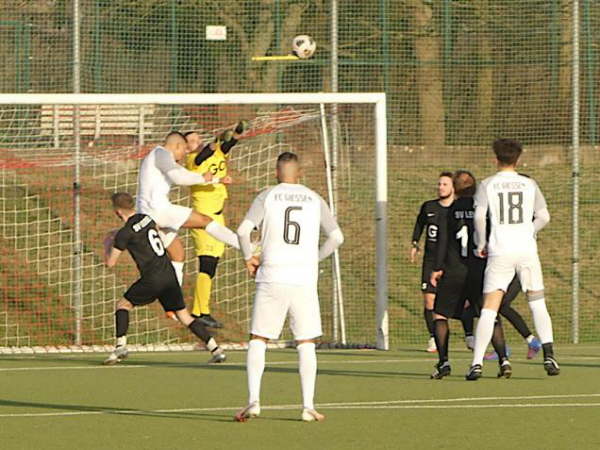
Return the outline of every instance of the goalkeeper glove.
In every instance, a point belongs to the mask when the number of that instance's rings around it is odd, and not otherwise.
[[[248,120],[240,120],[234,129],[234,132],[239,135],[243,134],[246,130],[248,130],[250,125]]]

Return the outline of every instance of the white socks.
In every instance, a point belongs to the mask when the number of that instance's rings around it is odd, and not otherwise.
[[[247,371],[249,395],[249,404],[256,402],[259,402],[261,381],[265,365],[266,342],[260,339],[251,339],[248,345],[247,360]]]
[[[473,359],[472,366],[477,364],[482,365],[485,351],[492,338],[497,312],[490,309],[483,308],[475,332],[475,342],[473,354]]]
[[[183,283],[183,279],[184,273],[183,275],[184,262],[172,261],[171,262],[175,270],[178,282],[181,287]]]
[[[210,352],[214,352],[219,347],[214,338],[213,337],[209,337],[211,338],[206,342],[206,346],[207,348]]]
[[[121,336],[116,339],[116,347],[125,346],[127,343],[127,336]]]
[[[553,342],[553,337],[552,322],[546,306],[545,299],[543,298],[532,301],[529,301],[529,306],[531,310],[536,331],[542,344],[550,343]]]
[[[298,345],[297,347],[299,362],[299,370],[304,408],[314,409],[314,397],[317,369],[317,360],[314,342],[306,342]]]
[[[239,250],[240,249],[238,237],[233,231],[226,227],[221,225],[213,220],[205,227],[205,231],[211,236],[216,239],[229,245]]]

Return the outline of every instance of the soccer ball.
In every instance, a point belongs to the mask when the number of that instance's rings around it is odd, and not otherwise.
[[[293,52],[298,58],[305,59],[312,57],[316,49],[316,43],[313,38],[307,35],[299,35],[294,38],[292,44]]]

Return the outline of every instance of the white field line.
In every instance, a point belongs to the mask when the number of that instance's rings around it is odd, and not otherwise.
[[[98,365],[82,366],[57,366],[35,367],[18,367],[0,368],[0,372],[25,371],[62,370],[86,370],[118,368],[131,368],[168,367],[176,367],[178,363],[170,361],[165,361],[164,365],[160,366],[148,365],[120,365],[106,366],[100,365],[100,358]],[[418,359],[388,359],[384,360],[319,360],[318,364],[366,364],[389,363],[410,363],[421,362],[432,363],[428,360]],[[195,367],[218,366],[245,366],[245,361],[214,364],[210,365],[201,360],[197,362],[188,362],[184,363],[186,367],[194,368]],[[297,361],[291,360],[289,361],[276,361],[266,362],[266,366],[287,365],[297,365]]]
[[[556,399],[566,399],[600,397],[600,393],[585,394],[548,395],[532,396],[494,397],[472,397],[441,399],[420,399],[389,401],[330,403],[317,404],[318,408],[324,410],[349,409],[431,409],[462,408],[466,409],[483,408],[510,408],[563,407],[600,407],[600,403],[505,403],[483,404],[450,404],[477,401],[537,400]],[[193,408],[173,409],[139,410],[100,409],[91,411],[87,410],[41,413],[12,413],[0,414],[0,418],[35,417],[55,417],[117,414],[118,415],[142,415],[201,412],[225,412],[238,410],[239,407],[230,407]],[[300,409],[301,405],[293,404],[279,405],[262,406],[262,410],[287,410]]]
[[[59,366],[25,367],[14,367],[0,368],[0,372],[14,372],[72,370],[89,370],[104,369],[125,368],[129,369],[157,367],[158,366],[140,364],[104,366],[100,364],[100,358],[98,365],[80,366]],[[412,359],[360,359],[330,360],[318,359],[318,365],[327,364],[336,365],[355,364],[359,365],[364,364],[416,363],[422,363],[431,364],[434,359],[416,358]],[[288,361],[274,361],[266,362],[266,366],[290,365],[297,366],[297,360],[290,360]],[[194,361],[184,362],[182,367],[205,367],[210,365],[203,361],[192,362]],[[600,356],[598,358],[594,357],[567,357],[561,358],[561,361],[577,360],[598,360]],[[236,362],[220,363],[219,366],[241,366],[246,365],[244,361]],[[176,367],[181,363],[170,361],[165,361],[163,365],[158,367]],[[471,358],[453,358],[452,362],[464,362],[471,361]],[[515,362],[530,361],[534,362],[537,360],[527,360],[520,358],[510,359]],[[161,354],[153,353],[144,353],[143,356],[155,356]],[[70,361],[68,357],[63,360]],[[42,362],[43,358],[38,360]],[[494,360],[489,362],[493,364]],[[540,365],[542,360],[539,359]]]

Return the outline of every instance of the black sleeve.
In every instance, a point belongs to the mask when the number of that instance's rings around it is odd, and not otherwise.
[[[126,250],[130,235],[129,231],[126,227],[122,227],[118,232],[114,240],[113,247],[118,249],[119,250],[124,251]]]
[[[204,161],[214,154],[214,150],[210,149],[210,144],[207,144],[196,156],[194,160],[194,164],[199,167],[202,163]]]
[[[412,237],[412,242],[418,242],[421,236],[424,227],[426,222],[425,207],[425,202],[421,206],[420,211],[418,215],[416,220]]]
[[[450,211],[444,215],[440,215],[440,221],[438,227],[438,231],[436,247],[436,251],[434,271],[444,270],[444,264],[446,257],[448,249],[449,241],[449,237],[453,231],[451,230],[452,224],[450,218]]]
[[[238,143],[238,140],[234,138],[233,138],[228,141],[221,144],[221,150],[224,154],[228,154],[231,149]]]

